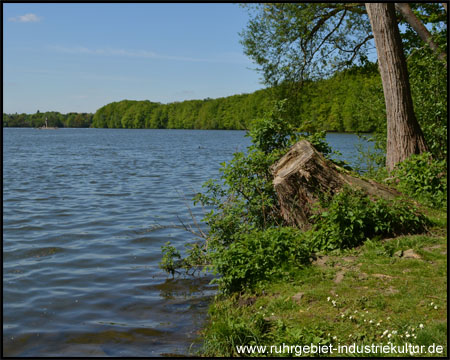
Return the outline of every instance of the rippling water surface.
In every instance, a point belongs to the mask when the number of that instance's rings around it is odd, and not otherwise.
[[[193,225],[186,204],[199,219],[203,210],[192,206],[190,200],[208,178],[218,178],[220,163],[231,159],[233,151],[244,151],[249,142],[242,131],[74,129],[42,130],[5,128],[3,132],[3,354],[7,356],[158,356],[168,354],[189,354],[197,345],[192,346],[205,319],[208,304],[215,290],[208,277],[193,279],[170,278],[157,267],[161,257],[161,246],[169,240],[181,250],[194,237],[180,227],[181,222]],[[328,141],[346,155],[354,154],[355,135],[331,134]]]

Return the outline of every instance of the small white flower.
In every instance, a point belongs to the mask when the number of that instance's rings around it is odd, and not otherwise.
[[[337,340],[337,336],[333,336],[333,340]]]
[[[260,310],[264,308],[262,307],[261,305],[259,308]]]
[[[376,325],[376,326],[380,326],[380,322],[379,321]]]
[[[271,316],[274,316],[276,314],[272,313],[271,312]]]
[[[370,320],[369,323],[372,324],[373,322],[373,320]]]
[[[415,334],[411,335],[414,337],[415,340],[417,337]]]
[[[369,313],[367,310],[366,313]]]
[[[400,335],[401,338],[403,338],[403,335]]]
[[[330,301],[331,297],[327,297],[327,301]]]
[[[392,333],[392,334],[396,335],[394,334],[397,334],[397,330],[393,330]]]
[[[332,303],[335,308],[336,305],[336,301],[334,300],[332,300]]]
[[[406,338],[409,338],[411,335],[407,333],[405,335]]]
[[[351,335],[350,333],[349,338],[352,337],[352,333]]]
[[[338,294],[335,294],[336,297],[338,297]]]
[[[438,308],[438,306],[434,306],[434,309],[437,310]]]
[[[341,314],[341,318],[344,318],[346,316],[343,314]]]
[[[368,320],[364,319],[364,323],[365,322]]]
[[[353,318],[350,314],[349,319],[351,320]]]
[[[357,313],[359,311],[355,310],[354,313]]]
[[[390,316],[389,318],[388,316],[386,320],[390,320]]]
[[[383,332],[383,336],[385,335],[390,331],[386,330]]]
[[[328,333],[327,336],[330,336],[330,333]]]
[[[412,328],[411,331],[414,332],[415,330],[415,328]]]
[[[390,338],[391,338],[392,334],[388,334],[387,337]]]
[[[434,304],[434,302],[432,302],[431,301],[430,306],[433,306]]]
[[[419,327],[421,329],[423,329],[424,325],[422,324],[420,324]]]

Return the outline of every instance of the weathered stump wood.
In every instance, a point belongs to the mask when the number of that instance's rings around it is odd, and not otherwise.
[[[311,227],[309,219],[313,212],[313,206],[318,203],[320,196],[336,194],[345,184],[355,189],[363,189],[368,195],[380,197],[390,200],[402,194],[374,181],[362,179],[351,175],[348,171],[327,160],[308,140],[302,140],[297,143],[276,163],[271,168],[274,177],[273,184],[280,204],[281,214],[287,223],[305,230]]]

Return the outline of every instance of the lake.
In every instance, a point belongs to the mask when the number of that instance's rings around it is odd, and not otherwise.
[[[204,210],[193,206],[190,200],[201,188],[202,183],[210,178],[218,178],[220,163],[231,159],[234,152],[243,151],[250,142],[243,131],[87,129],[40,130],[27,128],[3,128],[3,356],[161,356],[173,354],[188,355],[198,347],[198,333],[205,321],[208,305],[216,290],[208,276],[192,279],[172,278],[158,268],[162,246],[169,240],[180,250],[195,237],[183,229],[182,224],[194,226],[187,206],[200,221]],[[358,136],[350,134],[328,134],[327,139],[332,147],[342,153],[345,160],[355,161]]]

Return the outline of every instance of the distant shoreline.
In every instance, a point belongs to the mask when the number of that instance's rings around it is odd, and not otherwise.
[[[20,127],[13,127],[3,126],[3,129],[36,129],[40,130],[73,129],[85,129],[120,130],[152,130],[185,130],[192,131],[190,130],[199,131],[249,131],[249,129],[196,129],[174,128],[148,128],[140,129],[118,128],[106,128],[84,127],[49,127],[47,128],[26,126]],[[349,132],[343,131],[326,131],[326,133],[339,134],[353,134],[370,135],[374,132],[361,132],[347,131]]]

